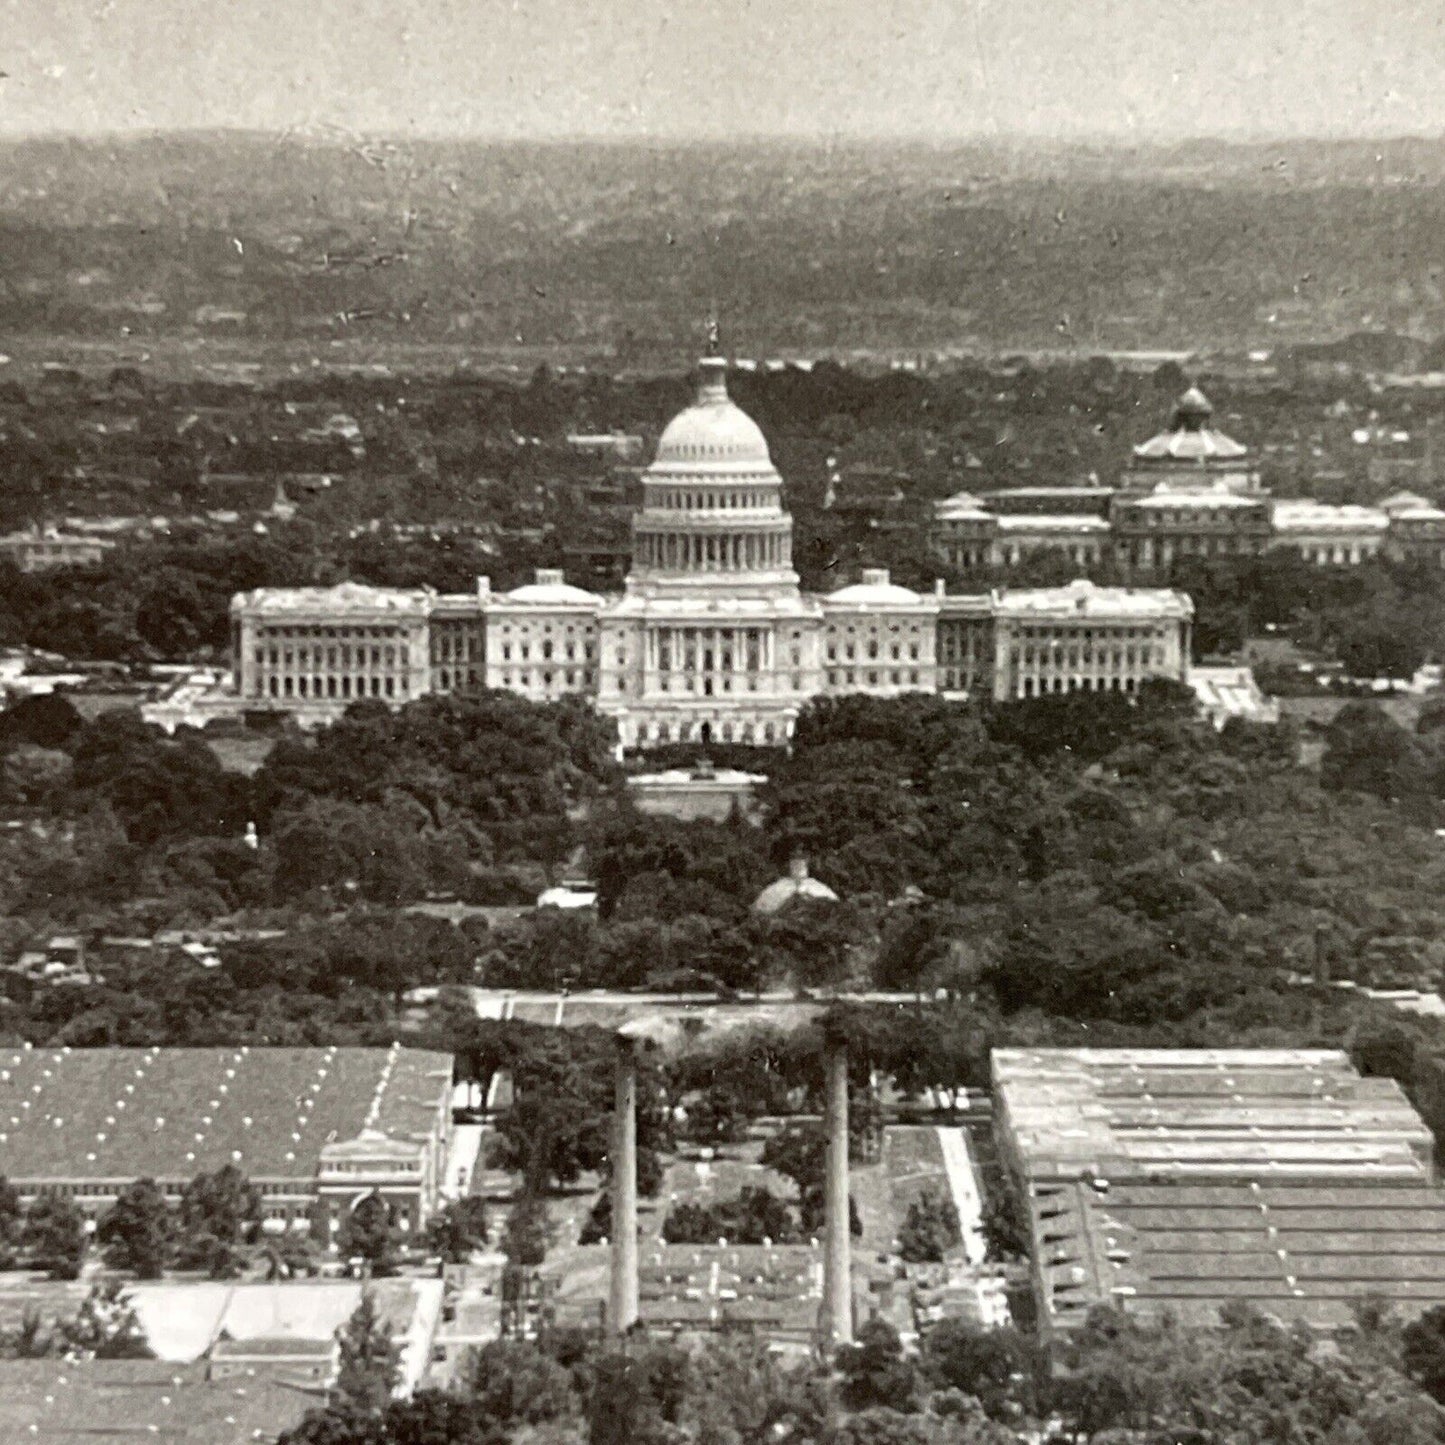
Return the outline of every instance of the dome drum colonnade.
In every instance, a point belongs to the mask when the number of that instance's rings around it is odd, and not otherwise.
[[[818,638],[822,610],[816,599],[803,597],[792,563],[792,519],[783,507],[782,485],[760,428],[727,395],[725,360],[714,356],[701,359],[696,401],[673,418],[659,439],[654,460],[644,473],[642,506],[633,519],[633,563],[623,596],[600,615],[602,669],[598,706],[617,719],[624,746],[674,741],[782,743],[804,701],[819,690]]]

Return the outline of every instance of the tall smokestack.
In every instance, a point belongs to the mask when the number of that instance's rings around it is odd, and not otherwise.
[[[824,1267],[823,1329],[826,1344],[834,1348],[853,1342],[848,1149],[848,1064],[846,1048],[837,1043],[829,1043],[826,1054],[825,1113],[826,1147],[825,1207],[826,1248]]]
[[[625,1035],[617,1036],[614,1069],[614,1111],[611,1156],[611,1233],[609,1302],[607,1323],[610,1333],[623,1334],[637,1321],[639,1310],[639,1274],[637,1228],[636,1080],[637,1072],[634,1039]]]

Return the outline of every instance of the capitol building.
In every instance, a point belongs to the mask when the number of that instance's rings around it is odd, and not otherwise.
[[[922,594],[895,584],[882,569],[865,569],[858,581],[826,594],[804,593],[793,565],[793,528],[765,436],[728,395],[725,360],[709,356],[700,363],[697,398],[668,424],[643,475],[643,500],[632,521],[632,565],[622,594],[602,595],[570,585],[555,570],[509,592],[493,592],[484,577],[468,595],[345,584],[331,588],[257,589],[232,600],[233,674],[218,689],[155,703],[146,714],[167,726],[228,714],[282,711],[307,724],[330,721],[361,697],[399,705],[424,694],[506,689],[540,702],[580,694],[615,721],[623,749],[678,742],[782,744],[807,701],[820,695],[933,693],[1005,699],[1085,689],[1132,692],[1148,677],[1186,678],[1192,603],[1181,593],[1157,589],[1103,588],[1082,580],[1061,588],[948,595],[941,584]]]

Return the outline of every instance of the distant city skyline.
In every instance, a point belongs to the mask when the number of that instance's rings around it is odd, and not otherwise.
[[[1406,0],[1302,0],[1283,8],[1261,0],[1217,0],[1208,8],[1141,0],[626,0],[589,7],[549,0],[230,0],[0,0],[0,135],[216,128],[511,137],[899,136],[944,139],[1007,136],[1149,140],[1204,136],[1378,136],[1445,132],[1445,8],[1428,18]]]

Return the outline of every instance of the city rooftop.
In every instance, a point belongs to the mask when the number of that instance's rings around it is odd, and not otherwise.
[[[355,1138],[367,1127],[402,1141],[425,1136],[441,1091],[450,1085],[451,1061],[449,1055],[400,1048],[239,1048],[10,1049],[0,1053],[0,1172],[15,1184],[60,1180],[127,1181],[145,1176],[181,1182],[232,1163],[255,1180],[313,1180],[325,1145]]]

